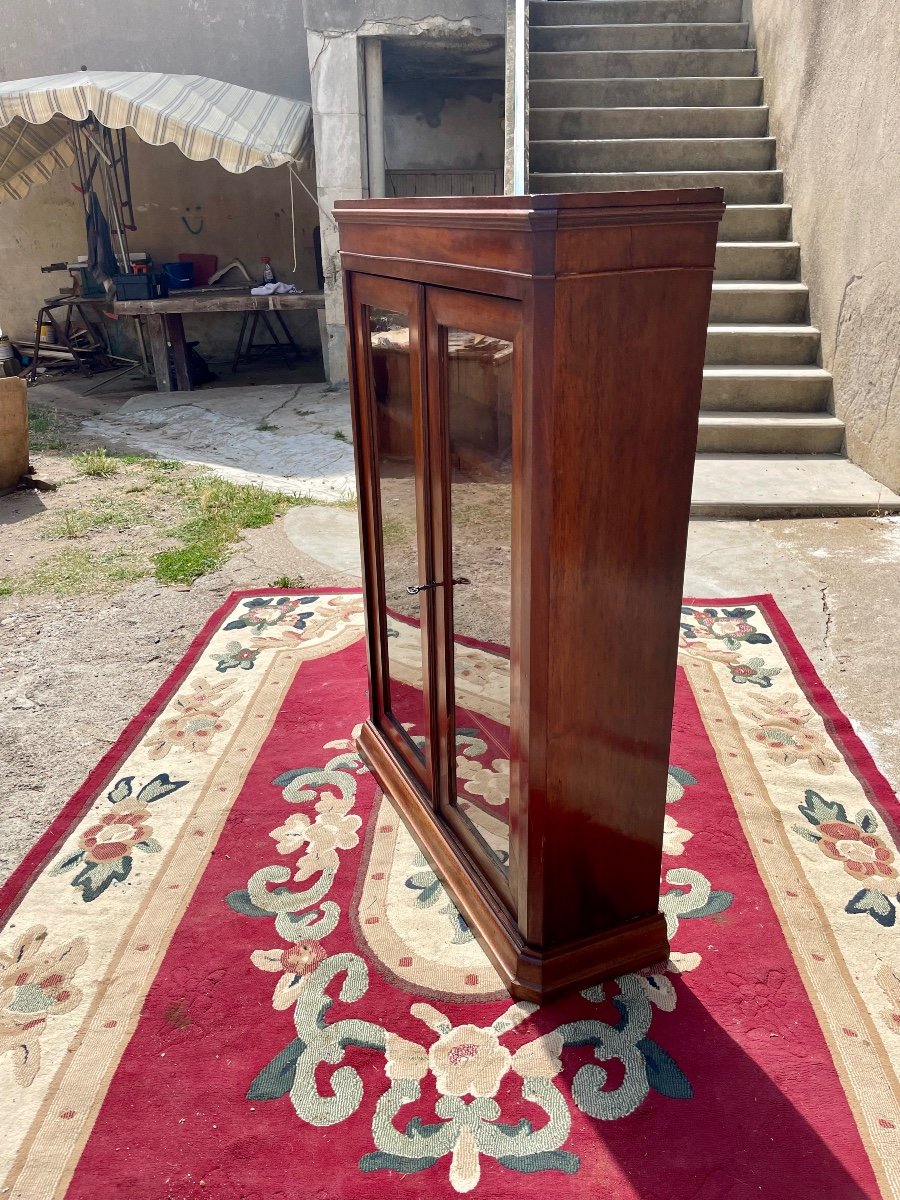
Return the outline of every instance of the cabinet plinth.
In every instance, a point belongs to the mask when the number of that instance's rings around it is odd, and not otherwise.
[[[700,191],[348,201],[336,203],[344,276],[367,624],[371,711],[359,738],[360,751],[513,994],[538,1001],[661,961],[669,954],[658,898],[680,605],[709,305],[722,191]]]

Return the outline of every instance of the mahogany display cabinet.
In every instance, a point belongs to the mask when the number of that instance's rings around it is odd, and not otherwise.
[[[357,745],[512,994],[538,1001],[667,959],[668,943],[658,901],[678,627],[707,325],[722,191],[708,189],[625,193],[343,201],[336,204],[346,300],[366,611],[371,710]]]

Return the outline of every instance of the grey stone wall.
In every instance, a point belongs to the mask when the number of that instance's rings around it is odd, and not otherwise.
[[[846,422],[848,456],[894,490],[900,489],[900,25],[896,0],[869,0],[865,4],[816,0],[754,0],[746,6],[753,24],[773,134],[778,137],[779,165],[784,170],[788,200],[793,204],[795,236],[802,246],[802,274],[810,289],[812,322],[821,329],[823,365],[834,373],[835,412]]]
[[[301,99],[309,100],[309,74],[300,0],[267,0],[261,4],[244,0],[3,0],[0,46],[0,78],[6,80],[78,70],[83,64],[95,70],[144,70],[205,75],[243,86]]]
[[[481,80],[436,79],[384,83],[385,158],[387,170],[422,169],[451,170],[502,169],[504,148],[503,111],[504,88],[502,80]]]
[[[318,201],[328,215],[335,200],[368,197],[369,193],[364,60],[364,38],[414,37],[468,40],[481,35],[502,36],[505,10],[502,0],[369,0],[304,0],[304,18],[306,27],[315,128]],[[339,381],[347,376],[346,339],[337,230],[329,215],[322,218],[322,248],[325,277],[326,367],[329,379]]]

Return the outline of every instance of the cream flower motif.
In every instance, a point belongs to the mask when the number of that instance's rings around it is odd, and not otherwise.
[[[480,689],[486,684],[491,682],[502,672],[508,673],[508,662],[483,651],[465,648],[456,648],[456,666],[454,674],[457,680],[461,679]]]
[[[53,947],[47,946],[48,932],[46,926],[34,925],[21,934],[8,952],[0,951],[0,1057],[9,1051],[13,1057],[13,1075],[18,1084],[26,1088],[33,1083],[39,1071],[41,1059],[41,1037],[54,1017],[70,1012],[82,1002],[82,991],[72,983],[73,977],[88,959],[88,943],[83,936]]]
[[[676,951],[672,951],[669,961],[665,969],[672,974],[684,974],[696,969],[700,964],[702,960],[701,956],[698,952],[681,953]]]
[[[337,850],[353,849],[359,842],[358,831],[361,825],[361,817],[346,813],[352,803],[338,797],[326,796],[316,805],[317,815],[313,821],[306,813],[295,813],[268,835],[275,840],[278,853],[287,855],[297,853],[305,844],[306,852],[297,864],[296,881],[303,881],[320,871],[337,870],[339,865]]]
[[[709,645],[701,639],[686,639],[683,634],[679,639],[679,653],[692,657],[718,662],[727,665],[740,661],[740,653]]]
[[[500,1044],[498,1037],[492,1030],[470,1025],[461,1025],[433,1044],[428,1053],[429,1064],[435,1077],[437,1089],[443,1094],[461,1097],[467,1095],[492,1097],[496,1095],[501,1081],[511,1065],[512,1057],[509,1050]]]
[[[668,855],[679,856],[684,853],[684,844],[694,836],[691,832],[679,826],[675,819],[666,813],[664,821],[663,844],[663,853]]]
[[[321,813],[306,831],[305,838],[308,845],[307,853],[297,863],[296,881],[304,881],[317,871],[337,870],[339,866],[338,850],[353,849],[359,842],[358,831],[361,825],[361,817],[354,815],[345,815],[338,811]]]
[[[505,759],[494,759],[490,769],[462,756],[457,757],[457,776],[465,779],[464,790],[470,794],[482,797],[486,803],[495,806],[500,806],[508,802],[510,789],[510,762]]]
[[[474,777],[479,771],[483,769],[480,763],[475,759],[470,758],[464,755],[458,755],[456,759],[456,772],[457,778],[470,779]]]
[[[287,855],[296,853],[306,841],[306,832],[312,822],[309,816],[304,813],[297,813],[288,817],[282,825],[270,832],[269,836],[276,841],[276,849],[279,854]]]
[[[296,1003],[308,976],[327,956],[325,949],[317,942],[299,942],[286,947],[269,950],[255,950],[250,956],[253,963],[258,969],[268,972],[283,972],[274,990],[272,1002],[274,1010],[283,1011]]]
[[[450,1117],[466,1109],[462,1097],[486,1098],[481,1112],[491,1121],[501,1112],[493,1100],[503,1079],[512,1068],[524,1079],[550,1079],[561,1069],[560,1054],[564,1040],[559,1032],[547,1034],[523,1046],[514,1055],[499,1041],[503,1035],[529,1017],[538,1006],[527,1003],[514,1003],[488,1027],[464,1024],[454,1028],[448,1018],[430,1004],[417,1002],[410,1007],[411,1015],[422,1021],[439,1036],[429,1049],[392,1033],[387,1033],[385,1047],[385,1072],[391,1081],[420,1081],[430,1070],[441,1095],[436,1110],[439,1116]],[[480,1179],[480,1151],[473,1127],[466,1121],[457,1127],[457,1135],[451,1151],[450,1182],[456,1192],[467,1193],[475,1189]]]
[[[354,802],[352,798],[347,798],[337,795],[325,794],[314,807],[319,814],[344,816],[349,812],[352,807]]]
[[[562,1034],[556,1031],[544,1035],[520,1047],[512,1057],[510,1068],[523,1078],[537,1078],[550,1079],[562,1070],[562,1063],[560,1057],[564,1042]]]
[[[500,1036],[527,1018],[535,1009],[535,1005],[523,1003],[512,1005],[488,1027],[479,1027],[468,1023],[454,1028],[446,1017],[430,1005],[419,1003],[412,1006],[411,1014],[424,1022],[440,1035],[428,1050],[428,1062],[438,1091],[447,1096],[493,1097],[511,1066],[513,1057],[508,1049],[500,1043]],[[535,1062],[540,1052],[534,1051]],[[546,1072],[546,1060],[542,1068]]]
[[[839,755],[829,746],[824,732],[808,727],[814,716],[813,712],[797,693],[774,699],[760,696],[749,705],[743,706],[742,711],[755,722],[755,727],[749,731],[749,738],[763,746],[768,757],[778,765],[789,767],[801,762],[817,773],[825,775],[833,774],[836,766],[841,760]]]

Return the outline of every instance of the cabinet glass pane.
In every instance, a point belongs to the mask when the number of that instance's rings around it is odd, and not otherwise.
[[[470,834],[506,875],[509,856],[509,755],[511,571],[513,345],[509,342],[452,328],[448,333],[447,419],[448,423],[452,557],[454,715],[456,750],[454,803]]]
[[[380,493],[387,636],[388,679],[385,706],[410,739],[410,748],[422,759],[426,730],[420,597],[408,594],[407,587],[424,581],[418,557],[415,445],[415,420],[412,397],[408,316],[372,307],[368,311],[376,422],[375,433],[378,484]]]

